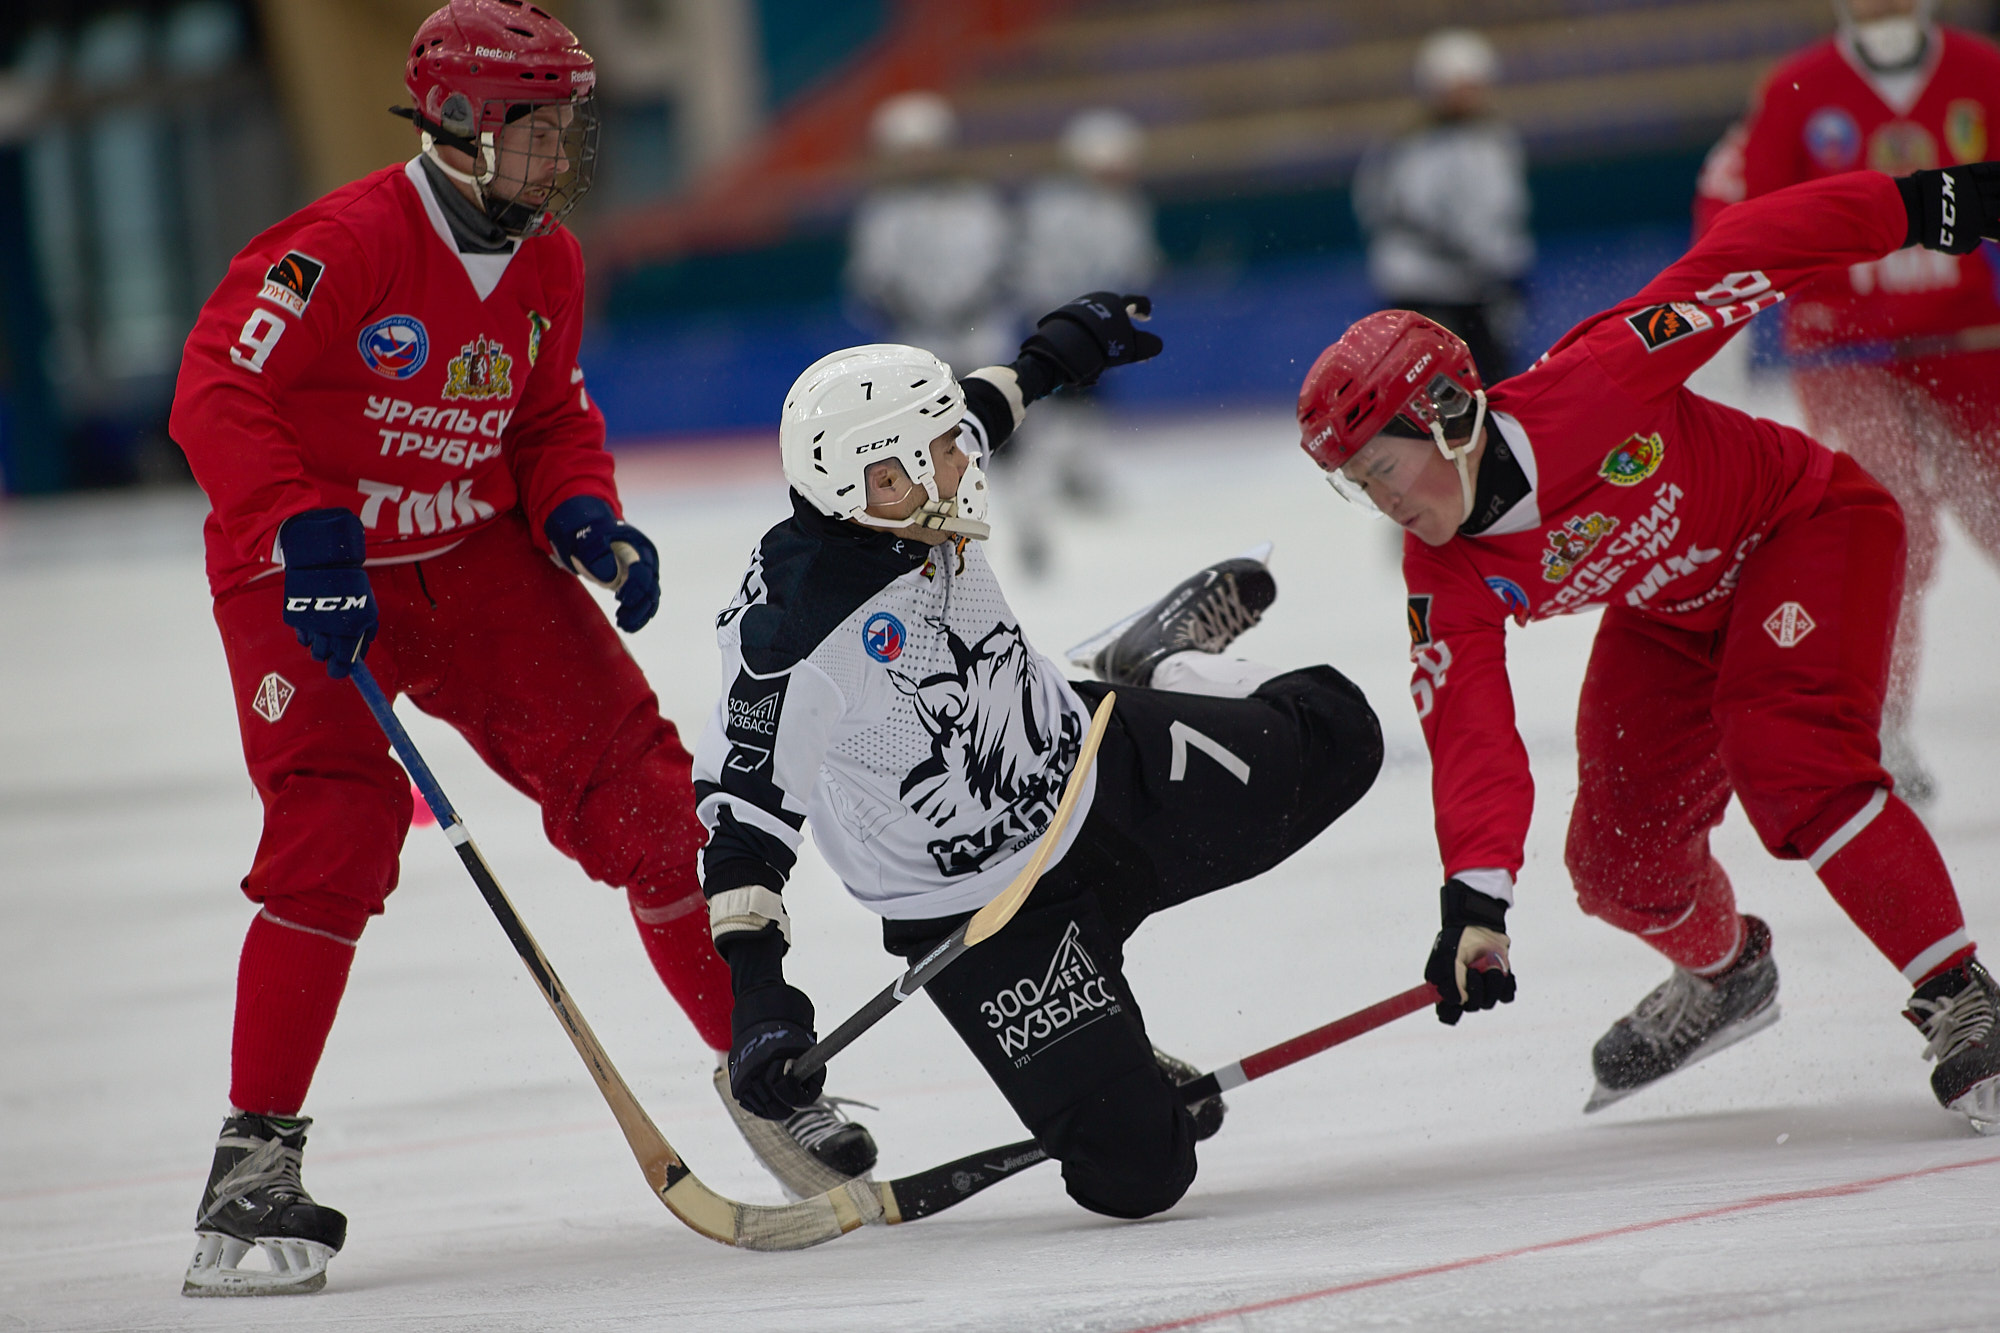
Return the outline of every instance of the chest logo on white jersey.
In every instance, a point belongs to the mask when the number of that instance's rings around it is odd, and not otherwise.
[[[905,641],[905,628],[898,618],[886,612],[877,612],[864,623],[861,634],[864,649],[870,658],[881,663],[892,663],[902,655]]]
[[[506,354],[503,345],[482,335],[464,345],[447,365],[447,381],[441,396],[448,400],[460,399],[481,400],[512,398],[514,392],[511,380],[512,358]]]
[[[358,337],[358,352],[370,369],[387,378],[405,380],[416,374],[428,360],[428,334],[423,324],[414,317],[399,314],[386,317],[365,327]]]

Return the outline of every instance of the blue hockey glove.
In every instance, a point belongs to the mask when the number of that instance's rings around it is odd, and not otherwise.
[[[1150,359],[1161,352],[1164,344],[1158,336],[1134,328],[1134,321],[1146,321],[1152,314],[1148,296],[1100,291],[1079,297],[1039,319],[1036,332],[1020,345],[1024,354],[1049,364],[1068,385],[1083,386],[1094,384],[1104,369]]]
[[[729,1060],[731,1090],[739,1104],[754,1114],[769,1120],[781,1120],[816,1101],[824,1088],[826,1071],[822,1069],[803,1082],[786,1072],[788,1064],[816,1044],[813,1007],[807,995],[792,986],[780,983],[758,987],[736,995],[732,1019],[734,1035]]]
[[[337,680],[349,676],[351,664],[364,658],[378,627],[378,609],[364,568],[365,536],[359,517],[344,508],[325,508],[303,512],[285,521],[279,529],[279,544],[284,560],[284,622],[294,629],[299,643],[309,648],[314,659],[325,663],[328,674]]]
[[[1464,1011],[1478,1011],[1514,1001],[1517,986],[1508,960],[1509,939],[1505,932],[1506,903],[1471,889],[1455,879],[1447,882],[1441,891],[1441,929],[1435,940],[1423,974],[1438,990],[1437,1017],[1446,1025],[1455,1025]]]
[[[574,496],[550,513],[543,527],[560,565],[615,592],[618,602],[617,625],[627,633],[635,633],[653,617],[660,603],[659,559],[654,545],[640,531],[617,518],[608,503],[596,496]]]

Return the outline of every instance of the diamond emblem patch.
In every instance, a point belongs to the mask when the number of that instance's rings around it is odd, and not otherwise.
[[[1817,625],[1797,601],[1788,601],[1781,604],[1763,623],[1762,627],[1778,646],[1789,649],[1805,638]]]
[[[260,683],[251,702],[251,708],[271,724],[279,721],[296,691],[294,686],[279,674],[274,672],[266,675]]]

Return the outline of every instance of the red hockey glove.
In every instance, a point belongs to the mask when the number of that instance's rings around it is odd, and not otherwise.
[[[1435,940],[1423,975],[1438,989],[1437,1018],[1444,1024],[1455,1025],[1464,1010],[1483,1010],[1514,1001],[1517,986],[1508,961],[1509,938],[1505,933],[1505,903],[1471,889],[1454,879],[1447,882],[1441,890],[1442,927]]]

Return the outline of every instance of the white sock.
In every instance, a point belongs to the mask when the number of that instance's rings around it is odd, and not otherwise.
[[[1224,657],[1195,650],[1184,650],[1164,658],[1156,665],[1149,683],[1151,688],[1220,698],[1246,698],[1265,682],[1285,674],[1285,670],[1237,658]]]

